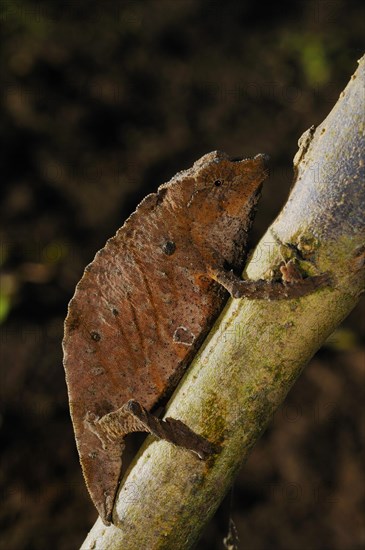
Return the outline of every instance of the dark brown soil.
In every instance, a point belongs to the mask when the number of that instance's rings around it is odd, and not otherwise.
[[[291,164],[301,133],[325,117],[356,67],[356,60],[363,54],[364,16],[361,0],[263,3],[237,0],[164,0],[40,2],[0,1],[2,29],[1,74],[1,253],[0,334],[2,467],[1,472],[1,550],[67,550],[79,547],[96,516],[82,480],[70,422],[61,353],[62,325],[68,302],[87,263],[147,193],[207,152],[219,148],[234,156],[250,156],[263,151],[271,156],[272,176],[267,182],[252,239],[254,244],[284,204],[291,182]],[[233,513],[242,547],[248,550],[357,550],[365,545],[363,446],[362,442],[364,386],[364,308],[362,302],[312,361],[252,454],[236,484]],[[228,525],[229,505],[227,500],[206,530],[198,549],[222,549]]]

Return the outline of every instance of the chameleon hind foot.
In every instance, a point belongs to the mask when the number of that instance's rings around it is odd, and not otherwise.
[[[218,446],[211,443],[202,436],[198,435],[185,424],[179,420],[168,417],[162,420],[153,415],[136,400],[130,400],[119,409],[105,415],[98,419],[94,419],[93,426],[93,431],[96,432],[100,439],[107,444],[107,441],[113,442],[122,440],[128,433],[135,432],[147,432],[159,438],[170,442],[177,446],[185,448],[196,454],[202,459],[206,459],[211,455],[218,451]]]

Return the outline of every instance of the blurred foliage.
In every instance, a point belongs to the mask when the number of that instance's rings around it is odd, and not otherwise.
[[[10,300],[8,295],[1,288],[0,293],[0,325],[5,320],[10,310]],[[3,285],[3,281],[0,280],[0,284]]]
[[[288,51],[292,51],[293,57],[299,60],[303,73],[308,85],[321,87],[327,83],[331,76],[330,72],[332,67],[329,57],[330,51],[333,47],[327,45],[325,36],[313,34],[302,34],[288,33],[283,40],[284,45]]]
[[[356,349],[360,343],[357,335],[354,329],[344,328],[340,327],[331,334],[324,344],[324,346],[333,350],[342,351],[350,351]]]

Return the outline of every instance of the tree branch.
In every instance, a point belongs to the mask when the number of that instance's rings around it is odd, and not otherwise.
[[[365,60],[363,56],[358,68],[330,114],[316,130],[309,133],[296,157],[296,182],[285,207],[261,241],[247,268],[246,275],[253,279],[265,277],[285,259],[296,257],[303,269],[309,274],[330,271],[333,278],[333,285],[296,300],[282,301],[231,300],[199,352],[170,402],[167,415],[181,420],[198,433],[223,446],[221,452],[207,461],[200,460],[188,451],[148,437],[121,485],[114,515],[115,526],[105,527],[99,518],[83,545],[83,549],[188,549],[195,543],[232,483],[238,470],[306,364],[323,342],[355,306],[365,285],[365,199],[364,118]]]

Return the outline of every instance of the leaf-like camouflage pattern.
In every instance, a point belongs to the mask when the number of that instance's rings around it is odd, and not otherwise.
[[[214,152],[203,157],[188,170],[178,173],[170,182],[159,187],[157,192],[146,197],[117,233],[96,256],[85,272],[69,305],[63,344],[65,366],[71,413],[81,465],[91,497],[104,521],[110,521],[121,469],[122,439],[103,442],[94,428],[92,421],[120,408],[133,398],[150,411],[161,398],[171,393],[226,301],[227,293],[212,277],[215,271],[229,266],[239,273],[244,266],[247,238],[262,182],[266,175],[264,158],[261,154],[253,159],[232,162],[224,153]],[[125,434],[139,428],[126,419]]]

